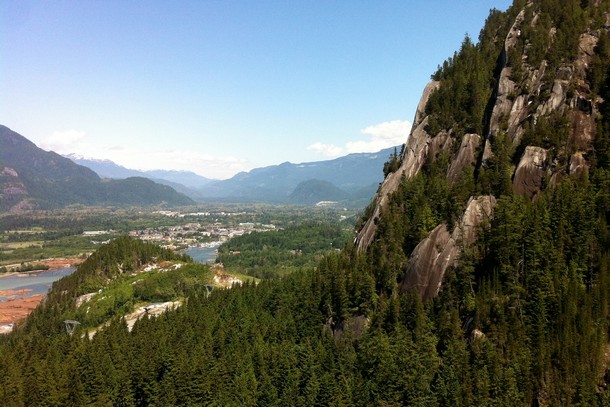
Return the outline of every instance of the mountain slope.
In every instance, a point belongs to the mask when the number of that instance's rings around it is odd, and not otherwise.
[[[341,195],[343,204],[354,206],[365,206],[374,194],[379,183],[384,178],[381,169],[384,163],[393,152],[395,148],[389,148],[376,153],[366,153],[352,154],[332,160],[294,164],[287,162],[279,165],[257,168],[247,172],[242,172],[227,180],[211,180],[188,171],[166,171],[162,170],[144,171],[133,170],[120,166],[109,160],[90,160],[71,155],[67,156],[76,163],[90,168],[100,176],[110,178],[145,177],[162,184],[167,185],[195,200],[215,200],[252,201],[270,203],[287,203],[302,204],[311,203],[310,200],[297,200],[293,194],[300,184],[307,181],[317,180],[331,183],[333,187],[343,191]]]
[[[332,160],[295,164],[287,162],[277,165],[254,169],[247,173],[243,172],[236,175],[230,179],[209,184],[200,190],[203,195],[208,198],[223,198],[269,202],[286,202],[291,194],[300,183],[311,180],[325,181],[350,194],[372,185],[376,185],[384,178],[381,168],[394,149],[390,148],[376,153],[364,153],[352,154]]]
[[[86,167],[94,171],[101,177],[105,178],[122,179],[130,177],[143,177],[151,179],[156,182],[162,181],[173,187],[177,184],[179,184],[190,189],[202,187],[215,180],[204,177],[189,171],[159,170],[154,170],[142,171],[130,169],[119,165],[110,160],[100,160],[84,158],[73,154],[65,156],[78,164]]]
[[[63,334],[61,321],[69,316],[74,303],[61,290],[0,345],[0,397],[15,405],[73,404],[160,405],[307,405],[534,406],[610,406],[610,227],[610,62],[609,53],[610,3],[601,1],[517,0],[507,12],[492,11],[476,45],[466,38],[459,52],[441,66],[418,109],[414,128],[399,163],[390,162],[386,179],[363,220],[358,242],[322,258],[317,268],[270,281],[210,293],[194,283],[183,308],[156,319],[142,319],[129,334],[124,321],[116,319],[92,340]]]
[[[0,168],[0,210],[17,210],[21,208],[46,208],[57,207],[73,204],[95,205],[100,204],[123,205],[155,205],[159,204],[182,205],[194,203],[190,199],[168,187],[140,178],[132,178],[128,180],[111,180],[103,182],[95,172],[53,152],[46,152],[22,136],[4,126],[0,126]]]
[[[441,66],[425,90],[397,169],[387,175],[358,232],[355,250],[371,262],[377,288],[386,296],[390,313],[394,296],[404,297],[415,293],[437,311],[440,353],[447,364],[438,374],[449,381],[452,374],[467,375],[477,362],[466,368],[450,361],[485,358],[484,367],[499,354],[508,359],[500,363],[502,374],[517,385],[513,403],[535,405],[606,404],[609,396],[598,396],[608,386],[609,366],[603,355],[608,343],[610,293],[608,259],[610,252],[610,169],[608,165],[610,129],[610,66],[609,49],[610,6],[608,2],[517,1],[507,13],[492,12],[476,44],[466,37],[459,52]],[[444,400],[450,404],[482,404],[462,394]],[[569,382],[588,387],[587,393],[571,390]],[[534,361],[523,364],[520,356],[530,354]],[[465,333],[473,343],[462,340]],[[471,375],[475,389],[478,378]]]
[[[349,194],[330,183],[330,182],[312,179],[307,181],[301,182],[289,196],[287,201],[299,204],[314,204],[321,201],[343,201],[349,198]]]

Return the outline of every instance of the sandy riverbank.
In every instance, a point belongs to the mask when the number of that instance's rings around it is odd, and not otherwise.
[[[13,276],[18,275],[25,275],[28,273],[37,273],[72,267],[75,267],[82,263],[85,259],[76,257],[74,258],[51,258],[33,262],[29,262],[26,264],[39,264],[47,266],[49,270],[34,270],[26,272],[19,272],[9,271],[9,272],[0,274],[0,278]],[[11,264],[3,266],[10,270],[12,268],[17,268],[21,266],[21,264]]]
[[[0,290],[0,295],[7,296],[14,296],[14,298],[10,298],[6,301],[0,303],[0,333],[7,333],[11,331],[14,325],[29,315],[40,303],[45,296],[41,294],[37,294],[23,297],[22,295],[28,295],[23,291],[30,291],[28,290]]]
[[[0,334],[11,332],[14,325],[29,315],[40,303],[46,295],[38,294],[31,295],[29,289],[9,290],[0,290],[0,297],[7,297],[7,301],[0,301]],[[83,262],[83,258],[53,258],[51,259],[46,259],[34,262],[37,264],[43,264],[49,267],[49,270],[42,270],[27,272],[11,272],[0,274],[0,289],[2,286],[2,278],[21,275],[25,278],[28,273],[35,273],[37,274],[59,269],[74,267]]]

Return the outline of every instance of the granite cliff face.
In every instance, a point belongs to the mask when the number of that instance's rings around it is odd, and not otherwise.
[[[405,276],[401,283],[401,291],[413,289],[417,290],[424,301],[435,297],[439,292],[444,275],[448,268],[456,265],[463,248],[472,245],[477,238],[480,231],[489,225],[496,202],[495,196],[471,197],[462,217],[450,234],[447,223],[439,224],[412,252],[406,267]]]
[[[431,82],[426,87],[418,106],[410,137],[404,147],[401,159],[401,165],[398,171],[389,174],[382,183],[374,199],[375,203],[373,215],[368,219],[358,234],[357,239],[357,245],[359,249],[365,249],[371,244],[376,232],[376,219],[380,216],[381,212],[386,206],[389,195],[397,189],[403,175],[410,179],[413,176],[420,170],[426,159],[432,138],[425,130],[427,123],[425,116],[425,106],[430,95],[434,90],[438,88],[439,82]]]
[[[359,251],[367,251],[378,238],[378,225],[391,209],[389,203],[393,194],[398,193],[400,184],[413,179],[426,163],[434,162],[442,153],[449,157],[446,174],[448,184],[453,185],[468,177],[474,178],[475,190],[486,191],[482,174],[497,170],[502,159],[508,162],[506,174],[510,171],[510,180],[506,183],[513,193],[534,199],[546,188],[552,188],[565,177],[577,178],[587,174],[592,164],[593,144],[597,136],[599,109],[603,100],[599,95],[599,86],[594,83],[595,67],[605,56],[599,45],[601,37],[605,45],[608,36],[610,13],[604,13],[606,24],[589,23],[578,36],[577,50],[568,56],[563,50],[563,27],[547,26],[532,2],[528,2],[520,9],[507,14],[510,18],[496,34],[497,57],[490,83],[481,85],[490,95],[480,124],[481,134],[466,131],[462,122],[439,126],[437,118],[442,115],[429,106],[430,99],[445,86],[456,86],[449,81],[435,80],[426,86],[416,113],[412,130],[404,146],[399,169],[385,177],[368,212],[368,218],[358,232],[355,243]],[[401,290],[416,289],[424,299],[430,300],[439,293],[445,271],[459,262],[462,250],[476,240],[478,230],[490,222],[497,197],[484,193],[460,203],[463,212],[455,226],[451,227],[445,222],[436,225],[411,253],[404,253],[408,259],[400,284]],[[597,2],[589,7],[602,7]]]

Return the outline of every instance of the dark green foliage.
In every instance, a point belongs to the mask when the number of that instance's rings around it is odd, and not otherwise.
[[[383,168],[384,178],[388,176],[391,173],[397,171],[400,167],[401,162],[399,154],[397,153],[397,149],[395,148],[393,153],[390,156],[387,162],[385,163]]]
[[[549,65],[548,71],[555,71],[561,62],[571,61],[578,53],[579,35],[586,31],[587,17],[586,9],[579,0],[569,0],[560,2],[554,1],[541,0],[533,2],[532,7],[527,8],[518,46],[519,54],[523,53],[527,46],[527,58],[526,63],[530,66],[538,68],[543,60],[547,61]],[[602,12],[598,8],[595,13]]]
[[[568,141],[572,129],[569,119],[566,115],[556,113],[549,116],[541,117],[534,122],[530,122],[525,125],[525,132],[518,147],[515,151],[513,157],[513,163],[517,163],[527,146],[539,146],[549,150],[551,160],[560,157],[565,161],[566,154],[564,149]],[[560,164],[567,164],[563,162]]]
[[[377,268],[373,254],[359,255],[351,248],[325,256],[315,271],[294,273],[286,277],[213,292],[211,296],[195,284],[184,289],[189,301],[176,311],[154,319],[139,320],[130,334],[119,319],[90,340],[64,334],[57,309],[62,296],[51,295],[45,309],[31,315],[26,327],[0,342],[2,381],[0,396],[9,406],[53,403],[149,405],[213,404],[218,405],[283,405],[342,404],[363,406],[385,404],[412,405],[524,405],[545,402],[553,405],[601,403],[607,395],[599,392],[609,320],[610,290],[608,231],[596,208],[595,185],[565,182],[556,189],[546,191],[536,203],[514,196],[501,198],[488,236],[464,263],[447,275],[440,297],[425,305],[415,293],[398,294],[392,287],[375,287]],[[163,250],[125,239],[107,248],[123,260],[171,255]],[[114,267],[104,267],[103,252],[84,265],[86,270],[115,274]],[[390,245],[396,234],[380,233],[377,245]],[[404,184],[404,188],[424,187],[427,177]],[[165,287],[163,280],[149,287]]]
[[[313,268],[324,254],[330,251],[344,247],[353,237],[353,231],[344,229],[341,225],[318,222],[309,222],[296,226],[291,226],[281,230],[264,232],[255,232],[234,238],[219,247],[218,254],[218,261],[224,264],[227,271],[250,275],[254,277],[263,278],[279,277],[302,268]]]
[[[104,245],[83,263],[78,268],[74,273],[54,283],[53,289],[50,293],[50,298],[62,296],[64,292],[74,296],[97,290],[104,287],[107,280],[122,274],[128,274],[136,270],[141,266],[153,262],[161,262],[167,260],[189,261],[188,256],[180,255],[168,249],[164,249],[159,246],[123,236],[113,240],[110,244]]]
[[[370,405],[471,406],[555,405],[606,406],[610,400],[608,350],[610,326],[610,175],[608,155],[608,103],[600,105],[598,133],[591,153],[594,165],[578,179],[566,176],[531,200],[511,193],[509,174],[514,149],[503,133],[490,140],[495,155],[482,165],[477,181],[467,172],[452,186],[446,181],[449,153],[430,158],[418,175],[409,180],[403,179],[377,221],[377,233],[371,247],[363,254],[349,244],[340,252],[331,252],[322,257],[315,268],[208,294],[202,286],[192,283],[198,273],[185,272],[185,305],[158,318],[139,320],[130,334],[124,321],[117,318],[92,339],[65,335],[59,322],[70,305],[71,295],[86,285],[96,288],[102,276],[113,276],[137,266],[145,259],[176,259],[172,253],[124,238],[98,251],[74,278],[58,283],[46,303],[30,316],[24,327],[0,340],[0,399],[4,405],[263,405],[267,406]],[[491,94],[492,84],[468,86],[482,79],[492,81],[498,38],[503,38],[509,21],[527,2],[518,0],[507,14],[492,12],[477,46],[466,39],[459,54],[435,74],[444,83],[428,107],[438,128],[460,133],[483,128],[484,105],[476,97]],[[439,295],[425,304],[415,292],[399,292],[397,285],[412,249],[436,226],[445,222],[452,230],[469,197],[479,193],[494,194],[498,201],[488,230],[481,230],[478,241],[463,249],[458,266],[447,271]],[[529,60],[549,57],[547,47],[560,46],[552,64],[573,56],[574,33],[580,33],[584,17],[608,3],[542,0],[532,2],[528,24],[538,12],[538,25],[565,23],[552,42],[544,32],[525,32],[535,49]],[[241,255],[228,256],[228,251],[270,248],[313,250],[325,248],[338,231],[323,225],[306,225],[276,233],[255,234],[234,240],[221,250],[227,264]],[[534,121],[524,136],[527,145],[536,144],[553,150],[554,157],[561,161],[568,134],[564,117],[552,116]],[[156,282],[131,288],[144,296],[154,295],[154,288],[172,291],[161,275]],[[599,79],[599,95],[608,95],[608,76]],[[461,111],[444,97],[455,97],[465,108]]]
[[[470,37],[466,36],[459,51],[443,63],[432,77],[434,80],[441,81],[441,87],[431,95],[426,106],[426,111],[428,115],[428,132],[434,136],[442,130],[451,131],[459,141],[465,133],[474,133],[482,135],[485,129],[484,121],[488,102],[492,94],[494,86],[494,77],[497,73],[498,60],[508,28],[507,24],[510,20],[507,13],[501,13],[496,10],[492,10],[485,26],[480,33],[478,45],[473,42]]]
[[[501,133],[487,142],[491,144],[491,149],[495,153],[484,164],[480,169],[477,182],[478,192],[485,195],[490,194],[496,196],[508,195],[512,193],[512,189],[511,174],[512,176],[511,157],[512,146],[509,139],[505,134]]]

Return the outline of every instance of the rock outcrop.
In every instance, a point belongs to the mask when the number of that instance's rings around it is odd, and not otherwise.
[[[516,193],[530,197],[534,197],[543,187],[545,180],[549,175],[547,171],[548,161],[548,151],[544,148],[532,146],[527,146],[514,173],[513,182],[513,188]]]
[[[425,116],[425,107],[431,93],[438,88],[439,83],[434,81],[427,85],[420,100],[415,117],[413,127],[402,154],[401,159],[401,165],[398,170],[388,175],[381,185],[375,198],[373,213],[367,220],[362,228],[359,232],[356,238],[356,244],[359,250],[364,250],[369,247],[373,240],[376,232],[376,219],[378,219],[382,211],[387,205],[389,195],[398,188],[401,179],[404,175],[409,179],[415,175],[421,168],[425,162],[428,152],[429,146],[433,137],[426,132],[427,119]]]
[[[480,228],[489,226],[496,203],[495,196],[485,196],[471,197],[459,222],[450,235],[446,223],[439,225],[421,242],[415,248],[409,258],[401,285],[401,292],[416,289],[424,301],[434,298],[440,290],[442,281],[446,271],[451,267],[456,266],[464,248],[471,246],[477,239]]]
[[[489,130],[491,135],[496,135],[500,128],[501,121],[510,114],[513,106],[512,96],[514,96],[516,88],[516,84],[511,80],[512,72],[511,68],[507,67],[508,59],[508,53],[510,48],[514,47],[520,35],[520,27],[525,15],[525,10],[521,10],[514,22],[505,39],[504,46],[499,62],[500,74],[496,90],[495,101],[490,120]]]
[[[477,155],[477,150],[479,149],[481,142],[481,137],[476,134],[466,134],[463,138],[459,149],[452,161],[447,172],[447,177],[450,183],[456,183],[466,168],[473,168],[476,163]],[[491,150],[488,143],[485,147],[482,158],[485,162],[491,155]]]
[[[571,176],[578,177],[584,174],[587,174],[589,169],[589,165],[584,157],[582,152],[577,152],[571,156],[568,169],[568,174]]]
[[[442,280],[447,269],[455,264],[458,254],[458,249],[455,241],[447,229],[447,225],[444,223],[439,225],[422,241],[418,244],[411,254],[406,269],[404,278],[401,284],[401,291],[416,290],[424,301],[430,300],[436,296],[441,286]]]

